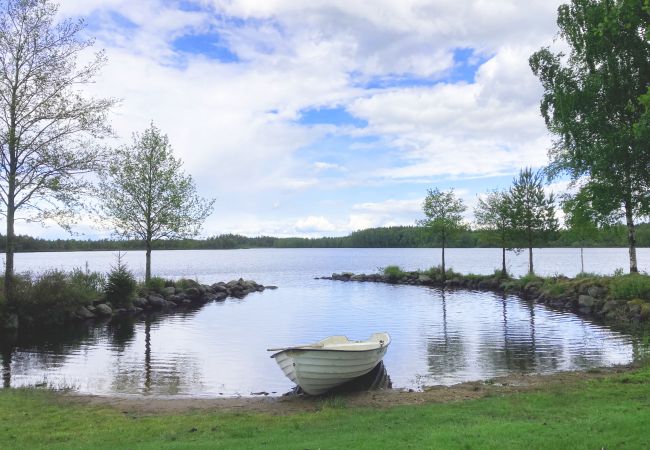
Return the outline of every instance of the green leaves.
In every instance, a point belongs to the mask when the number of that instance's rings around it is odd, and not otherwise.
[[[429,189],[423,204],[423,209],[426,219],[418,221],[419,225],[429,228],[434,233],[441,235],[444,243],[448,237],[464,229],[462,214],[466,211],[466,207],[461,200],[456,197],[453,190],[445,191],[441,191],[436,188],[434,189]]]
[[[530,57],[530,66],[544,88],[540,109],[548,128],[556,137],[549,154],[551,161],[549,173],[553,177],[565,172],[575,181],[580,181],[592,197],[591,203],[599,216],[619,220],[624,217],[629,227],[630,265],[632,271],[636,271],[634,233],[634,219],[650,213],[650,118],[647,105],[647,97],[650,86],[650,9],[646,0],[573,0],[558,9],[559,36],[568,44],[570,51],[568,57],[544,47]]]
[[[103,174],[100,186],[103,216],[113,224],[119,234],[145,241],[149,250],[152,240],[189,238],[197,235],[205,218],[211,213],[214,200],[207,200],[198,196],[192,178],[182,172],[182,162],[175,158],[167,136],[152,124],[142,134],[134,133],[132,146],[117,149],[107,171]]]

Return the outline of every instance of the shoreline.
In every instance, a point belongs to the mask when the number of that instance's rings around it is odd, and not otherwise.
[[[334,399],[343,399],[347,407],[358,408],[389,408],[400,406],[419,405],[429,403],[447,403],[484,398],[489,396],[541,391],[554,386],[568,385],[605,378],[613,375],[632,372],[643,366],[637,363],[630,364],[542,374],[536,373],[525,374],[518,373],[482,380],[470,381],[448,386],[440,385],[428,386],[418,391],[406,389],[387,389],[315,396],[294,395],[199,398],[186,397],[174,398],[155,396],[128,396],[107,396],[53,391],[61,402],[76,405],[109,407],[127,414],[177,414],[187,412],[205,412],[209,411],[230,412],[263,413],[278,415],[319,411],[325,403]]]
[[[544,305],[554,310],[571,312],[579,316],[599,321],[606,325],[632,331],[645,328],[650,324],[650,301],[635,296],[631,298],[624,298],[616,292],[612,283],[618,277],[602,276],[590,276],[569,278],[564,276],[544,277],[530,275],[519,278],[504,277],[498,272],[492,275],[459,274],[449,270],[445,278],[437,267],[426,271],[402,271],[398,266],[391,266],[389,273],[355,274],[350,272],[334,273],[330,276],[316,277],[316,279],[346,282],[367,282],[400,285],[408,285],[432,288],[491,292],[503,295],[515,295],[526,301]],[[634,281],[631,277],[641,277],[650,280],[648,275],[624,275],[619,278]]]

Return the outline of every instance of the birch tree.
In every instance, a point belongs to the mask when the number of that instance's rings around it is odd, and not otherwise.
[[[573,0],[559,7],[558,15],[559,36],[565,41],[569,49],[568,56],[544,47],[530,57],[531,68],[541,81],[544,91],[541,103],[541,111],[549,130],[557,137],[550,152],[550,174],[566,173],[576,182],[580,182],[593,196],[591,203],[597,216],[612,220],[622,220],[627,225],[630,273],[638,272],[636,249],[636,223],[650,212],[650,117],[647,109],[650,84],[650,3],[646,0]]]
[[[83,86],[92,82],[106,61],[103,53],[99,52],[86,64],[79,64],[78,59],[93,45],[93,41],[82,39],[83,22],[67,20],[60,22],[54,20],[59,6],[48,0],[2,0],[0,4],[0,202],[6,220],[5,297],[11,301],[14,282],[15,223],[18,218],[34,221],[54,219],[65,225],[79,203],[79,198],[88,186],[81,175],[97,168],[101,153],[96,145],[97,139],[109,136],[111,131],[106,119],[108,111],[115,103],[115,99],[96,99],[82,94]]]
[[[115,228],[118,233],[125,237],[135,238],[144,241],[146,249],[146,261],[145,282],[151,279],[151,262],[152,242],[161,239],[176,239],[192,237],[198,234],[204,221],[211,212],[215,200],[206,200],[197,195],[192,177],[183,173],[181,160],[175,158],[168,137],[152,124],[142,134],[134,133],[132,145],[117,149],[107,171],[103,174],[100,184],[102,203],[101,208],[102,214]]]
[[[441,242],[442,262],[441,266],[442,272],[442,279],[445,280],[446,273],[445,256],[445,247],[450,237],[465,229],[463,222],[463,217],[466,207],[461,199],[457,198],[452,189],[448,191],[441,191],[436,188],[434,189],[429,189],[422,206],[426,218],[418,221],[418,224],[424,227],[439,238]]]

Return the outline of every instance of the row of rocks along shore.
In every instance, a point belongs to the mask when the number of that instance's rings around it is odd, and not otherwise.
[[[140,291],[129,307],[123,308],[114,307],[104,300],[97,300],[91,305],[79,308],[75,318],[84,320],[129,314],[133,315],[149,311],[168,311],[180,308],[188,308],[203,305],[210,302],[222,302],[229,298],[241,299],[254,292],[261,292],[267,289],[277,289],[277,286],[263,286],[251,280],[241,279],[215,283],[211,285],[204,285],[192,280],[183,280],[183,286],[169,286],[157,291]]]
[[[627,327],[647,324],[650,320],[650,305],[643,301],[612,298],[607,285],[597,278],[576,279],[560,276],[550,279],[562,286],[562,293],[549,293],[543,279],[533,280],[524,284],[519,279],[501,278],[493,275],[479,276],[474,275],[468,276],[457,275],[444,281],[419,272],[405,272],[399,276],[380,274],[357,274],[345,272],[335,273],[328,277],[320,277],[319,279],[349,282],[375,282],[402,285],[426,286],[442,288],[478,290],[518,296],[526,300],[545,305],[553,309],[573,312],[580,315],[595,318],[613,324]]]

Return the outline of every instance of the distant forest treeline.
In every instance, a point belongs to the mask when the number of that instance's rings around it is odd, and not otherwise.
[[[396,227],[374,228],[354,232],[344,237],[301,238],[297,237],[283,238],[263,236],[259,237],[247,237],[239,235],[227,234],[200,240],[193,239],[179,240],[162,240],[153,242],[153,248],[158,250],[191,249],[285,248],[401,248],[438,247],[441,243],[422,227],[410,226],[394,226]],[[59,251],[122,250],[144,250],[144,242],[136,240],[88,240],[66,239],[48,240],[18,235],[16,250],[20,252]],[[570,231],[562,230],[541,244],[540,247],[627,247],[627,232],[625,226],[619,225],[600,230],[594,237],[586,241],[579,242],[574,239]],[[479,247],[491,247],[493,241],[488,231],[468,230],[457,235],[448,243],[450,247],[468,248]],[[637,246],[642,247],[650,247],[650,224],[639,224],[637,231]],[[5,250],[5,236],[0,234],[0,249]]]

